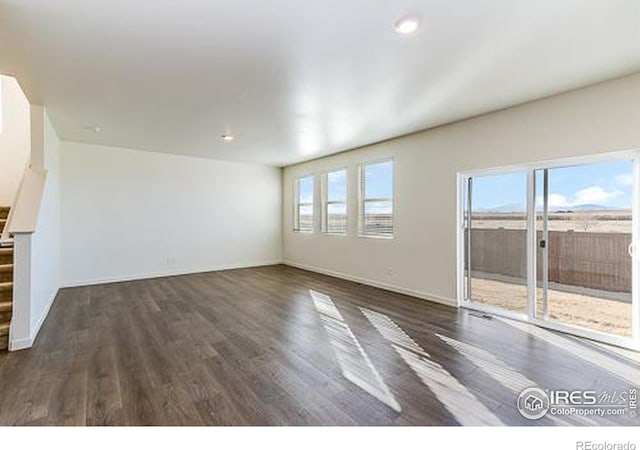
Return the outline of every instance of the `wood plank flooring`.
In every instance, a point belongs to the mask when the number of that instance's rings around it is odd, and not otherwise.
[[[515,407],[519,387],[530,382],[549,389],[586,389],[620,391],[630,388],[638,368],[637,363],[586,341],[555,334],[568,348],[499,320],[479,317],[473,313],[285,266],[271,266],[66,289],[61,290],[32,350],[0,354],[0,425],[447,425],[480,423],[513,425],[602,424],[640,424],[627,416],[584,419],[569,417],[531,421],[522,417]]]

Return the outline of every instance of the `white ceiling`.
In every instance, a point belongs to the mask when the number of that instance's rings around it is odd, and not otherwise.
[[[424,129],[640,70],[640,0],[159,0],[0,0],[0,72],[18,77],[31,102],[46,105],[56,128],[63,139],[165,152],[278,165],[286,165]],[[394,33],[394,21],[409,13],[420,15],[423,24],[415,35],[404,36]],[[235,135],[233,143],[224,143],[219,136],[227,131]],[[87,129],[95,125],[101,128],[100,134]]]

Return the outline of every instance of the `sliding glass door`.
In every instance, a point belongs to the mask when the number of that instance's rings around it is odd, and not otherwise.
[[[621,336],[632,337],[632,256],[630,252],[632,245],[633,175],[633,159],[621,159],[589,164],[539,169],[535,171],[536,204],[537,262],[536,318],[543,320]]]
[[[467,298],[476,303],[519,313],[527,314],[527,246],[526,242],[527,224],[526,208],[527,180],[526,172],[515,172],[469,177],[466,184],[465,239],[467,256],[466,275],[466,284]]]
[[[634,256],[637,238],[638,164],[635,152],[621,155],[534,165],[513,169],[485,171],[461,175],[460,282],[461,302],[463,306],[528,321],[540,325],[627,347],[638,347],[638,318],[640,314],[637,298],[638,257]]]

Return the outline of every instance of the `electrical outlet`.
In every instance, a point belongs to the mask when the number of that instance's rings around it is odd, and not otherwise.
[[[393,269],[390,267],[388,267],[387,270],[387,275],[389,276],[393,276]]]
[[[176,258],[174,257],[167,257],[166,260],[166,265],[171,266],[175,265],[176,263]]]

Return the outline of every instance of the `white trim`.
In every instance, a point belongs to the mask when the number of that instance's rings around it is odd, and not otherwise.
[[[515,311],[504,309],[494,306],[487,304],[476,302],[465,302],[460,306],[463,308],[488,314],[528,323],[528,318],[527,313],[522,313]]]
[[[470,310],[484,313],[501,318],[517,321],[541,328],[560,332],[581,338],[588,339],[597,342],[633,350],[640,350],[640,345],[629,338],[612,334],[604,333],[574,325],[567,325],[549,320],[535,319],[530,319],[527,313],[520,313],[503,309],[486,304],[469,302],[465,302],[461,307]]]
[[[637,243],[640,238],[640,156],[637,152],[633,158],[633,166],[632,170],[633,182],[632,211],[632,257],[631,261],[632,267],[632,339],[636,346],[640,347],[640,258],[636,249],[638,247]]]
[[[631,338],[626,337],[609,333],[602,332],[577,325],[570,325],[548,319],[535,319],[530,322],[533,325],[537,325],[543,328],[561,332],[572,335],[624,348],[635,350],[640,350],[640,344]]]
[[[320,233],[325,235],[334,236],[347,236],[348,232],[349,210],[348,206],[349,196],[348,182],[349,180],[349,168],[346,166],[343,167],[327,170],[319,174],[320,182]],[[345,198],[343,201],[339,200],[328,201],[328,175],[337,172],[345,172]],[[328,206],[332,204],[342,204],[345,208],[345,221],[346,227],[344,232],[334,232],[328,231]]]
[[[294,195],[293,202],[294,208],[293,233],[314,234],[316,226],[316,192],[317,186],[315,173],[311,173],[294,179]],[[311,230],[300,230],[300,216],[299,212],[301,206],[311,206],[312,214],[311,220],[312,218]],[[311,178],[312,184],[312,196],[310,202],[300,202],[300,181],[305,178]]]
[[[350,281],[393,292],[440,304],[457,308],[458,306],[456,299],[444,297],[429,293],[414,290],[395,285],[384,283],[369,279],[351,275],[314,266],[297,263],[285,260],[282,264],[292,267]]]
[[[457,182],[456,191],[456,225],[457,229],[456,236],[456,253],[457,257],[456,272],[456,302],[457,306],[461,306],[464,298],[464,265],[465,261],[464,254],[464,202],[462,201],[465,184],[465,178],[461,173],[457,173],[456,178]]]
[[[24,170],[19,187],[9,213],[1,239],[5,240],[9,237],[19,233],[29,234],[35,232],[41,204],[47,178],[47,170],[37,170],[27,166]]]
[[[533,320],[536,316],[537,298],[537,246],[536,213],[535,170],[530,170],[526,172],[527,181],[526,202],[526,234],[525,239],[526,245],[527,281],[527,316],[529,320]]]
[[[236,269],[267,266],[283,264],[283,259],[275,259],[265,261],[220,265],[206,267],[168,271],[164,271],[140,273],[132,275],[107,277],[73,281],[63,281],[61,287],[75,287],[131,281],[167,277],[202,273]]]
[[[299,183],[298,178],[294,178],[292,185],[292,200],[291,204],[292,208],[292,225],[291,229],[293,233],[296,233],[299,228],[298,205],[299,200],[299,196],[298,192],[299,188]],[[284,187],[284,180],[283,182],[283,189]]]
[[[28,338],[20,339],[10,342],[9,349],[10,352],[22,350],[27,349],[32,347],[35,340],[34,336]]]
[[[35,327],[31,330],[30,335],[28,338],[19,339],[9,342],[9,351],[15,351],[30,348],[34,345],[40,330],[46,319],[58,293],[59,289],[58,288],[50,298],[39,319]]]
[[[358,235],[357,238],[362,239],[372,239],[389,240],[393,240],[395,236],[391,235],[375,235],[371,234],[373,235]]]
[[[35,326],[31,333],[33,342],[35,342],[36,339],[43,324],[48,316],[50,310],[52,306],[59,291],[59,289],[57,289],[50,298]]]

